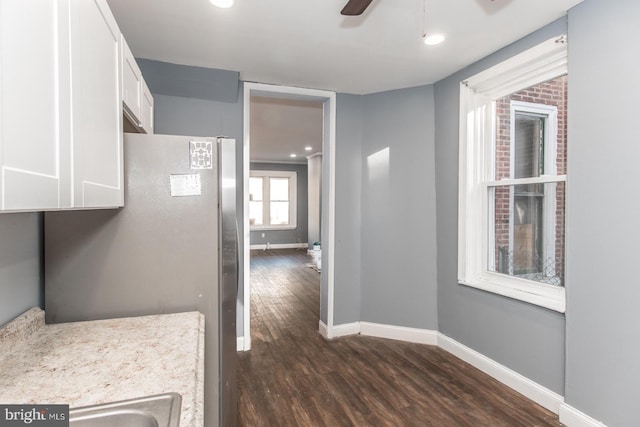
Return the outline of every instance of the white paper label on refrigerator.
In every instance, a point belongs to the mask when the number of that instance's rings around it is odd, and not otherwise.
[[[176,174],[174,175],[170,175],[170,193],[172,197],[193,196],[198,196],[202,195],[201,179],[199,174]]]
[[[190,141],[190,149],[191,169],[213,169],[213,142],[209,141]]]

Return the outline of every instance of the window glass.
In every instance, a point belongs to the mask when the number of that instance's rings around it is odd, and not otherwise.
[[[273,200],[270,204],[270,223],[273,225],[285,225],[289,223],[289,202],[281,202],[279,201],[273,202]]]
[[[289,178],[270,178],[270,201],[289,201]]]
[[[263,201],[263,177],[250,177],[249,184],[250,201]]]
[[[538,177],[544,173],[544,128],[547,117],[538,115],[524,113],[516,111],[515,114],[514,174],[513,178],[519,178]]]
[[[564,213],[565,182],[555,182],[555,183],[500,186],[491,188],[488,194],[493,203],[489,205],[495,215],[494,225],[490,230],[490,240],[494,245],[490,249],[493,253],[489,260],[488,270],[494,272],[522,278],[543,283],[562,286],[564,282],[564,238],[565,234]]]
[[[489,188],[488,216],[491,220],[487,261],[489,271],[510,275],[549,284],[564,285],[564,182],[555,182],[494,186]],[[496,123],[494,176],[497,183],[505,179],[515,180],[557,175],[559,171],[566,172],[566,76],[562,76],[503,97],[495,101]]]
[[[296,228],[297,202],[296,196],[297,176],[295,171],[252,170],[249,183],[249,216],[252,229],[257,230]]]
[[[263,177],[250,177],[249,184],[249,215],[250,225],[263,225],[263,202],[262,204],[263,196]]]
[[[263,218],[263,203],[261,202],[249,201],[249,211],[250,225],[264,225]]]

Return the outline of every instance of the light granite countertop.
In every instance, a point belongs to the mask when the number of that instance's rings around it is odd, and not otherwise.
[[[204,316],[196,312],[44,325],[44,310],[33,308],[0,329],[0,401],[4,404],[69,404],[71,408],[129,399],[168,392],[176,392],[182,395],[181,427],[201,427],[203,423],[204,363]]]

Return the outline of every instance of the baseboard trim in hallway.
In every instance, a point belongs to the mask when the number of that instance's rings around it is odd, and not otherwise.
[[[602,423],[567,404],[563,403],[560,407],[559,418],[561,423],[569,427],[607,427]]]
[[[326,339],[330,339],[335,338],[333,335],[329,336],[328,328],[326,324],[321,320],[319,322],[319,333]]]
[[[360,334],[362,335],[397,340],[414,343],[430,345],[437,345],[438,341],[438,333],[435,331],[423,329],[404,327],[389,325],[367,322],[360,322]]]
[[[560,408],[564,403],[564,398],[560,395],[472,349],[437,331],[415,328],[404,327],[366,322],[356,322],[338,325],[329,328],[321,321],[319,325],[319,330],[322,336],[329,339],[358,334],[362,335],[437,346],[466,362],[556,414],[560,413]]]
[[[329,329],[324,322],[320,320],[319,323],[319,332],[324,338],[328,339],[332,339],[341,337],[345,336],[356,335],[361,333],[361,322],[355,322],[346,324],[336,325]]]
[[[280,249],[307,249],[309,245],[308,243],[286,243],[282,244],[272,243],[268,244],[254,244],[250,245],[250,250],[257,250]]]

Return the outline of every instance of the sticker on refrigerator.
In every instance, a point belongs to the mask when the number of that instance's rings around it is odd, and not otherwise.
[[[190,149],[191,169],[213,169],[213,142],[209,141],[190,141]]]
[[[202,195],[201,179],[199,174],[178,174],[174,175],[170,175],[170,191],[171,197],[196,196]]]

